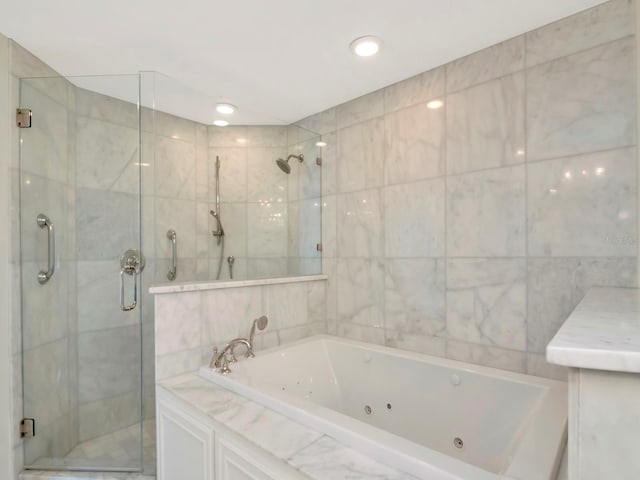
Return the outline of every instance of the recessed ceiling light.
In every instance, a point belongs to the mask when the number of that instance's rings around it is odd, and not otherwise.
[[[234,113],[237,108],[234,105],[226,103],[218,103],[216,106],[216,110],[217,112],[225,115],[229,115]]]
[[[247,141],[247,139],[242,137],[238,137],[240,138],[236,138],[236,142],[241,144],[245,144]]]
[[[319,141],[315,143],[316,146],[321,147],[326,147],[327,145],[327,143],[323,141]]]
[[[355,39],[352,43],[351,41],[350,47],[353,52],[354,53],[359,56],[366,57],[372,56],[378,53],[381,48],[381,41],[377,37],[371,36],[366,36]]]
[[[224,120],[215,120],[213,123],[213,125],[221,127],[224,127],[229,125],[229,122]]]
[[[441,100],[438,99],[430,101],[427,103],[427,107],[431,109],[437,109],[441,108],[444,104],[445,103]]]

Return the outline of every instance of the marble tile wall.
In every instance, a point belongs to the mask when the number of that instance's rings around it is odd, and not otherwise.
[[[636,286],[637,211],[636,154],[636,95],[633,6],[630,0],[613,0],[297,122],[301,126],[319,132],[327,145],[323,150],[323,273],[328,274],[327,313],[329,333],[506,369],[565,379],[567,372],[544,361],[546,344],[590,286],[598,285]],[[442,109],[427,108],[430,100],[444,101]]]
[[[326,294],[326,281],[316,279],[274,284],[159,294],[155,294],[155,338],[156,382],[183,373],[196,371],[200,366],[210,363],[213,347],[221,348],[232,339],[249,335],[253,319],[266,314],[270,320],[266,330],[256,333],[255,342],[256,350],[275,346],[327,331],[325,304]]]

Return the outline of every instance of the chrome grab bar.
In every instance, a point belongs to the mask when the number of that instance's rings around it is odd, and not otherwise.
[[[55,241],[54,226],[50,219],[45,214],[39,214],[37,217],[37,225],[41,228],[47,228],[48,242],[48,270],[39,272],[37,277],[40,284],[46,284],[55,272]]]
[[[145,263],[145,257],[141,253],[134,249],[130,249],[125,252],[121,258],[120,263],[121,267],[120,276],[120,307],[122,311],[130,311],[136,308],[138,302],[137,279],[137,275],[144,269]],[[125,305],[124,300],[125,295],[124,286],[125,273],[126,274],[133,277],[133,301],[130,305]]]
[[[167,274],[167,278],[171,281],[175,280],[177,272],[177,235],[175,230],[171,229],[167,231],[167,237],[172,243],[172,263],[170,268]]]

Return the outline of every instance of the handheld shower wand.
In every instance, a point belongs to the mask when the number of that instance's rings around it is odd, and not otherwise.
[[[217,238],[217,245],[220,245],[222,238],[225,234],[221,222],[219,215],[216,211],[210,209],[210,213],[216,221],[217,223],[217,229],[212,231],[212,235]]]

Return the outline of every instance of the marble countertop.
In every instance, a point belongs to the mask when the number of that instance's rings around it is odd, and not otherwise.
[[[640,289],[626,288],[595,287],[591,289],[567,319],[547,347],[547,360],[551,363],[573,367],[613,371],[640,373]]]
[[[413,477],[376,461],[339,443],[330,437],[293,421],[288,418],[232,392],[221,388],[201,378],[195,373],[189,373],[161,381],[158,385],[236,433],[283,461],[309,478],[320,480],[332,479],[357,480],[385,479],[392,480],[418,480]],[[273,435],[274,430],[280,434]]]

